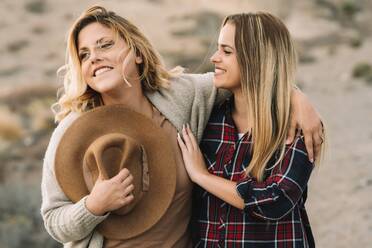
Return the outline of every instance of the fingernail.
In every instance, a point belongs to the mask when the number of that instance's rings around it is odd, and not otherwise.
[[[286,142],[287,145],[290,144],[290,139],[287,139]]]
[[[310,160],[311,163],[314,163],[314,159],[312,157]]]

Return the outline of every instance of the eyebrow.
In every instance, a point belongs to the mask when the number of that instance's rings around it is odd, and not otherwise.
[[[97,46],[98,45],[103,42],[103,40],[110,38],[108,37],[103,37],[99,39],[96,41]],[[81,51],[88,50],[88,48],[86,47],[81,47],[83,48],[79,48],[79,53]]]
[[[235,49],[231,46],[226,44],[219,44],[219,43],[217,44],[223,48],[227,48],[225,47],[232,49],[233,50]]]

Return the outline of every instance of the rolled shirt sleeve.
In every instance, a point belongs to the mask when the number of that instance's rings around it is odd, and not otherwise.
[[[244,201],[244,211],[267,220],[277,220],[282,218],[288,214],[296,205],[301,198],[304,192],[307,188],[307,184],[313,168],[313,164],[309,160],[306,151],[304,141],[302,137],[297,137],[293,143],[285,148],[285,155],[281,162],[273,169],[271,173],[264,181],[260,182],[251,177],[245,177],[238,181],[236,188],[238,193]]]

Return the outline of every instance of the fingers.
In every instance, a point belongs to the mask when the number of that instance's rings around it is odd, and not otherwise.
[[[125,181],[126,182],[128,182],[132,180],[132,176],[129,176],[123,183],[120,192],[121,193],[119,199],[121,202],[121,206],[127,205],[128,204],[134,200],[134,195],[133,193],[134,189],[134,185],[130,183],[129,185],[125,185]]]
[[[129,170],[127,168],[123,168],[117,175],[112,178],[112,179],[117,181],[121,183],[122,182],[127,178],[130,174]]]
[[[314,143],[314,156],[315,160],[317,160],[320,154],[321,149],[323,142],[323,138],[321,137],[317,134],[316,133],[313,137]]]
[[[313,162],[318,159],[319,156],[321,151],[322,145],[324,141],[324,129],[323,125],[321,121],[319,121],[318,124],[311,129],[304,131],[304,135],[306,148],[308,152],[308,155],[310,162],[314,163]]]
[[[126,195],[126,196],[122,198],[121,205],[122,206],[126,205],[130,203],[134,200],[134,196],[133,194],[130,194]]]
[[[177,133],[177,140],[182,152],[183,153],[187,151],[187,148],[179,133]]]
[[[198,149],[198,144],[196,139],[192,132],[189,124],[185,125],[187,126],[187,132],[190,137],[191,143],[193,147],[195,150]]]
[[[314,161],[314,151],[313,153],[314,147],[313,148],[314,143],[312,133],[308,131],[304,131],[304,138],[307,152],[308,152],[309,161],[313,163]]]
[[[182,131],[182,136],[184,143],[185,144],[188,151],[194,150],[193,149],[193,147],[191,139],[187,131],[187,129],[184,124]]]
[[[133,178],[133,176],[131,175],[130,175],[124,179],[124,180],[116,190],[118,194],[117,196],[119,201],[120,201],[121,206],[123,206],[129,204],[134,198],[133,192],[134,190],[134,185],[132,184]]]
[[[132,193],[134,189],[134,185],[132,184],[128,185],[130,186],[124,188],[123,191],[124,196],[126,196],[130,194],[132,194]]]
[[[314,156],[315,160],[319,160],[318,159],[320,155],[322,146],[324,142],[324,129],[323,124],[321,121],[320,124],[318,126],[318,130],[313,135],[313,137],[315,145],[314,151],[315,149]]]
[[[128,191],[128,192],[132,191],[134,187],[132,183],[133,183],[133,176],[132,176],[127,168],[124,168],[116,175],[114,180],[119,183],[120,183],[120,186],[121,190],[126,191],[124,192]],[[128,194],[127,192],[126,194]]]
[[[296,121],[292,118],[291,117],[291,121],[287,137],[286,142],[287,145],[293,143],[294,138],[296,134],[296,127],[297,129]]]
[[[130,174],[128,177],[123,180],[121,184],[123,187],[128,187],[131,183],[132,185],[133,180],[133,176]]]
[[[119,189],[118,187],[119,197],[120,202],[121,200],[121,205],[123,206],[129,204],[134,198],[133,192],[134,190],[134,185],[132,184],[133,178],[132,174],[131,176],[130,174],[127,178],[126,177],[122,183],[121,184]]]
[[[182,136],[185,144],[188,150],[188,151],[197,150],[198,150],[198,144],[195,137],[192,132],[190,127],[189,124],[187,124],[183,126],[182,132]]]

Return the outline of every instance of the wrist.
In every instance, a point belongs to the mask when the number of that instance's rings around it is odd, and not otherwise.
[[[206,179],[211,175],[207,170],[204,172],[200,172],[194,175],[192,179],[193,182],[201,186],[202,186],[202,183],[206,181]]]
[[[94,200],[95,199],[92,199],[91,195],[88,195],[85,202],[85,206],[89,212],[96,216],[103,216],[105,213],[105,211],[98,206],[100,204],[96,204]]]

